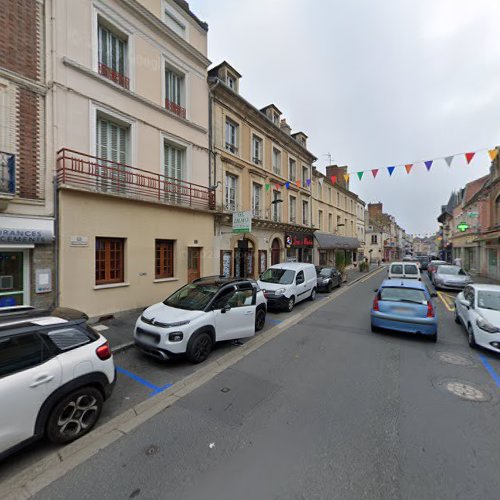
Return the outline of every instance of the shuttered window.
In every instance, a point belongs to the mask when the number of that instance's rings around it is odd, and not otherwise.
[[[171,178],[180,180],[184,180],[184,167],[185,149],[180,148],[176,147],[169,143],[165,142],[164,149],[164,175]]]
[[[108,238],[96,237],[95,267],[95,279],[96,285],[119,283],[124,282],[124,245],[125,240],[121,238]]]
[[[126,88],[129,88],[129,80],[126,75],[126,61],[127,41],[113,32],[102,24],[98,24],[98,51],[99,73],[103,76]]]
[[[155,242],[155,278],[158,279],[170,278],[174,276],[174,240],[157,240]]]
[[[183,105],[183,88],[184,78],[170,69],[167,68],[165,72],[166,80],[166,97],[172,102],[178,105]]]
[[[128,141],[129,128],[117,124],[102,117],[98,117],[97,122],[97,156],[103,159],[123,164],[127,163]]]

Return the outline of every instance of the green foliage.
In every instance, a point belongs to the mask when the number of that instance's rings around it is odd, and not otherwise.
[[[369,268],[369,263],[364,261],[359,264],[359,268],[360,272],[368,272]]]
[[[335,254],[335,265],[338,271],[342,273],[345,270],[346,266],[345,255],[344,251],[336,251]]]

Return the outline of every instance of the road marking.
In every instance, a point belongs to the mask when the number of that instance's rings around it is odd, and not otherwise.
[[[100,332],[100,331],[104,331],[109,329],[110,328],[104,325],[100,325],[98,324],[93,326],[93,329]]]
[[[500,388],[500,376],[496,373],[494,369],[490,364],[485,356],[481,354],[479,357],[483,365],[486,369],[495,382],[498,388],[499,386]]]
[[[453,312],[455,311],[455,307],[450,305],[447,301],[455,298],[454,297],[445,293],[438,291],[437,294],[441,301],[442,301],[446,308],[449,312]]]
[[[271,322],[276,323],[278,324],[283,322],[283,320],[270,318],[265,321],[267,321]]]
[[[147,387],[152,390],[149,396],[152,396],[158,394],[172,386],[172,384],[168,384],[164,386],[160,387],[153,384],[139,376],[121,367],[117,366],[116,367],[117,372],[127,376],[137,382]]]

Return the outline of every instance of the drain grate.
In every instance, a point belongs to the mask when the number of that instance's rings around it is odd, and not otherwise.
[[[477,402],[483,402],[488,401],[492,398],[488,393],[481,389],[469,383],[460,381],[444,381],[439,384],[449,392],[465,400]]]
[[[474,366],[474,362],[468,357],[463,355],[449,352],[438,352],[437,355],[439,360],[446,363],[462,366]]]

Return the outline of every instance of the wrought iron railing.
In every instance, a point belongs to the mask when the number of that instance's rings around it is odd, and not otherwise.
[[[0,151],[0,194],[10,194],[14,196],[16,187],[15,182],[15,156],[16,155]]]
[[[100,75],[129,90],[129,79],[128,77],[109,67],[103,63],[99,62],[98,65],[98,70]]]
[[[167,98],[165,100],[165,108],[179,116],[185,119],[186,117],[186,109],[178,104],[175,103]]]
[[[186,206],[211,210],[215,209],[215,191],[207,187],[130,166],[68,149],[62,149],[58,152],[57,165],[57,179],[59,185],[65,185],[90,191],[121,196],[127,198],[151,200],[166,204]]]

